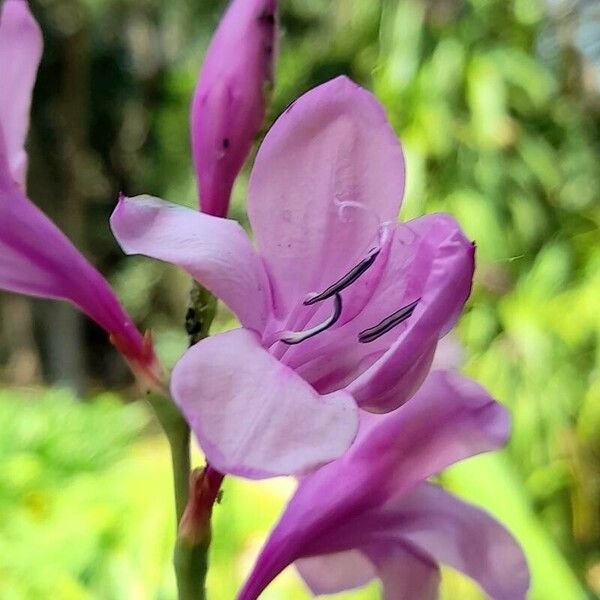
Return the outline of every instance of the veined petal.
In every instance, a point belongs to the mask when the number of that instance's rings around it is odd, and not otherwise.
[[[269,131],[257,155],[249,183],[248,212],[258,245],[276,285],[276,308],[278,316],[284,317],[311,292],[321,291],[348,272],[378,241],[378,230],[382,221],[396,220],[404,189],[404,161],[401,146],[386,119],[382,107],[371,94],[346,78],[340,77],[309,91],[288,108]],[[351,203],[343,208],[339,203]]]
[[[280,571],[299,558],[348,550],[356,547],[355,524],[390,500],[407,493],[421,482],[453,463],[478,453],[495,449],[505,442],[509,428],[508,412],[492,399],[481,386],[455,373],[437,371],[432,373],[412,399],[394,412],[383,415],[362,413],[359,434],[350,449],[339,459],[321,468],[303,479],[266,544],[240,596],[240,600],[250,600],[256,597]]]
[[[31,98],[38,67],[42,54],[43,40],[39,26],[31,14],[26,0],[7,0],[3,3],[0,13],[0,71],[1,75],[0,96],[0,125],[3,131],[6,155],[12,177],[18,182],[23,190],[25,187],[27,157],[24,147],[28,129]]]
[[[248,237],[237,222],[211,216],[149,196],[144,195],[132,198],[122,196],[111,218],[111,226],[114,234],[126,254],[141,254],[178,265],[218,297],[234,312],[245,327],[262,332],[271,311],[269,282],[261,260],[256,254]]]
[[[81,254],[58,228],[33,204],[25,197],[10,173],[4,155],[0,151],[0,288],[24,294],[70,301],[108,332],[119,351],[135,363],[146,365],[154,361],[152,348],[142,337],[122,307],[105,279]]]
[[[357,408],[351,396],[343,391],[321,397],[301,378],[264,350],[257,335],[247,329],[239,329],[205,339],[189,349],[175,367],[172,377],[172,394],[196,435],[208,461],[221,472],[252,478],[259,478],[303,473],[338,458],[352,443],[358,428]]]

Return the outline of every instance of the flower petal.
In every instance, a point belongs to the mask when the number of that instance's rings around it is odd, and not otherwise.
[[[466,239],[455,220],[444,214],[432,214],[395,227],[386,245],[369,270],[360,280],[342,292],[343,306],[341,321],[352,315],[348,321],[286,351],[282,361],[300,374],[321,393],[347,387],[363,408],[377,412],[393,410],[410,398],[426,376],[439,338],[451,328],[461,311],[470,291],[474,265],[472,244]],[[370,343],[358,343],[360,331],[373,327],[404,306],[418,299],[413,315]],[[369,299],[365,299],[365,286],[370,286]],[[325,354],[330,358],[326,362],[321,358]]]
[[[113,340],[118,349],[129,358],[144,363],[154,360],[151,348],[143,343],[142,337],[121,306],[107,282],[100,274],[81,254],[66,237],[21,191],[8,169],[6,158],[0,151],[0,288],[23,294],[70,301],[113,336]]]
[[[393,330],[379,338],[379,344],[386,344],[386,337],[395,339],[387,351],[363,373],[349,385],[348,389],[364,409],[379,412],[393,410],[410,398],[424,378],[432,360],[438,340],[450,330],[458,318],[470,293],[474,268],[474,246],[466,238],[457,223],[449,215],[438,214],[422,218],[408,224],[417,236],[429,244],[428,260],[415,255],[401,293],[387,288],[383,281],[369,306],[378,311],[385,305],[384,315],[391,307],[390,300],[396,306],[395,310],[416,299],[420,299],[411,317],[400,326],[399,333]]]
[[[175,367],[172,378],[172,394],[193,429],[208,460],[219,471],[251,478],[259,478],[303,473],[333,460],[346,451],[356,435],[358,424],[357,409],[351,396],[343,392],[320,396],[307,383],[264,350],[258,337],[249,330],[237,329],[202,341],[188,350]]]
[[[407,494],[394,498],[379,508],[364,513],[349,523],[342,524],[337,532],[331,531],[328,535],[345,546],[353,545],[361,550],[350,550],[298,560],[295,564],[314,594],[333,593],[362,585],[373,577],[373,565],[384,585],[385,597],[395,600],[436,598],[439,580],[438,563],[451,566],[477,581],[489,597],[495,600],[524,600],[529,586],[529,575],[526,560],[521,549],[509,532],[485,512],[460,500],[437,486],[423,482]]]
[[[249,185],[248,210],[254,234],[276,286],[276,309],[279,316],[284,317],[311,292],[318,292],[337,280],[359,261],[377,241],[378,228],[382,221],[396,220],[404,190],[404,161],[401,146],[386,119],[382,107],[372,95],[346,78],[340,77],[309,91],[288,108],[268,133],[257,155]],[[342,212],[338,202],[358,203],[361,207],[348,206]]]
[[[299,573],[309,588],[313,595],[332,594],[364,586],[376,576],[374,565],[359,550],[350,550],[331,554],[298,559],[294,564]]]
[[[437,600],[441,573],[436,565],[425,558],[419,555],[403,544],[392,541],[386,541],[366,548],[365,553],[372,561],[376,565],[378,578],[382,581],[385,600]]]
[[[437,371],[430,374],[412,400],[390,414],[380,415],[362,413],[359,434],[350,449],[340,458],[304,478],[264,547],[240,597],[244,600],[253,599],[281,570],[299,558],[357,548],[357,525],[369,511],[375,511],[391,499],[408,492],[422,481],[453,463],[478,453],[495,449],[505,442],[510,427],[507,411],[492,399],[480,385],[452,372]]]
[[[294,564],[311,591],[313,595],[332,594],[361,587],[376,577],[380,579],[383,587],[383,597],[387,600],[435,600],[438,596],[440,577],[439,568],[428,559],[423,559],[402,544],[391,541],[370,544],[361,550],[353,550],[299,559]]]
[[[270,288],[268,279],[261,260],[255,252],[249,239],[239,224],[231,220],[214,217],[149,196],[144,195],[132,198],[122,196],[111,218],[111,226],[114,234],[126,254],[142,254],[180,266],[218,297],[234,312],[245,327],[262,332],[270,313]]]
[[[506,529],[484,511],[464,502],[435,485],[422,484],[407,495],[381,509],[385,523],[381,532],[388,536],[393,531],[405,541],[410,543],[437,562],[446,564],[462,572],[478,582],[486,593],[495,600],[524,600],[529,584],[529,574],[525,557],[519,545]],[[396,527],[391,520],[393,513],[396,517]]]
[[[6,0],[2,6],[0,14],[0,72],[2,76],[2,84],[0,88],[0,124],[2,128],[7,158],[12,176],[24,190],[27,166],[27,157],[24,146],[29,124],[29,116],[32,92],[35,82],[38,67],[42,54],[43,41],[39,26],[31,14],[26,0]]]

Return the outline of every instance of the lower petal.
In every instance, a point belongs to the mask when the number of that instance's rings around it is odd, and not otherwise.
[[[398,535],[415,546],[438,562],[446,564],[460,571],[476,581],[490,597],[496,600],[524,600],[529,584],[529,575],[526,560],[517,542],[507,530],[484,511],[464,502],[434,485],[422,484],[409,494],[386,507],[383,511],[397,511],[399,525]]]
[[[403,544],[392,541],[366,547],[365,552],[376,566],[378,576],[382,583],[385,600],[437,600],[440,580],[440,573],[438,567],[428,559],[417,554]]]
[[[172,395],[186,417],[210,463],[221,472],[252,478],[261,478],[304,473],[333,460],[345,452],[355,437],[358,425],[357,409],[351,396],[343,391],[321,396],[294,372],[279,362],[262,347],[258,337],[249,330],[237,329],[202,341],[188,351],[175,367],[172,379]]]
[[[381,539],[388,523],[380,513],[380,507],[393,499],[408,493],[423,481],[453,463],[478,453],[495,449],[505,442],[509,428],[509,419],[506,410],[492,399],[481,386],[454,373],[439,371],[432,373],[411,401],[391,413],[378,415],[362,412],[359,433],[350,450],[337,460],[303,478],[278,523],[272,531],[238,600],[252,600],[288,565],[302,557],[325,555],[364,547]]]
[[[309,588],[313,595],[332,594],[364,586],[376,576],[374,565],[370,562],[364,554],[357,550],[350,550],[331,554],[299,559],[294,564],[302,578]]]

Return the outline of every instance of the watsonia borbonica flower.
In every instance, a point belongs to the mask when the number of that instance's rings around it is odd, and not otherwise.
[[[293,562],[314,595],[331,594],[361,586],[376,577],[381,581],[384,597],[389,600],[433,600],[437,598],[440,578],[439,563],[449,565],[474,579],[492,600],[524,600],[529,584],[529,574],[525,558],[517,542],[503,527],[483,511],[462,501],[425,480],[448,466],[476,454],[496,449],[506,441],[510,427],[509,413],[478,384],[450,371],[434,369],[410,401],[391,413],[379,416],[362,412],[359,432],[354,444],[344,456],[301,479],[295,492],[263,548],[238,600],[255,600],[274,577]]]
[[[404,190],[404,154],[375,97],[343,76],[311,90],[290,106],[269,131],[256,157],[249,184],[248,211],[258,250],[237,222],[200,213],[151,197],[121,198],[111,220],[114,233],[127,254],[141,253],[180,265],[233,310],[242,327],[207,339],[188,350],[174,369],[171,388],[173,396],[195,432],[210,464],[220,471],[255,478],[306,472],[340,456],[351,444],[358,430],[359,412],[391,412],[412,397],[427,375],[439,338],[446,334],[456,321],[470,292],[474,265],[474,247],[449,214],[431,214],[402,224],[396,221]]]

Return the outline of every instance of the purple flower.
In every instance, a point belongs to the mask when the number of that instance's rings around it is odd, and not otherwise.
[[[435,213],[403,224],[396,223],[404,188],[403,152],[379,104],[372,95],[346,78],[338,78],[310,91],[288,108],[268,133],[258,153],[249,182],[248,212],[259,250],[255,250],[241,227],[235,222],[206,215],[150,197],[122,198],[112,217],[112,228],[125,252],[144,254],[180,265],[235,312],[243,327],[208,339],[189,349],[177,365],[172,376],[172,393],[199,440],[210,464],[221,472],[254,478],[303,473],[343,455],[352,442],[358,429],[358,408],[374,412],[390,412],[412,397],[426,376],[439,338],[453,326],[469,294],[474,266],[474,247],[451,216]]]
[[[75,305],[107,331],[116,347],[129,362],[135,373],[152,383],[156,381],[160,370],[153,351],[150,336],[143,338],[123,309],[106,281],[89,263],[55,225],[26,197],[24,192],[27,157],[24,146],[28,128],[31,96],[42,51],[42,36],[38,25],[29,11],[26,0],[6,0],[0,13],[0,71],[3,75],[0,90],[0,288],[29,295],[67,300]]]
[[[476,383],[450,371],[433,371],[411,401],[388,415],[362,414],[359,434],[353,446],[344,456],[302,479],[296,491],[261,552],[253,570],[239,596],[239,600],[254,600],[285,567],[294,563],[314,595],[333,593],[363,585],[375,577],[381,579],[385,598],[392,600],[431,600],[436,598],[440,576],[438,563],[449,565],[476,580],[488,596],[496,600],[524,600],[529,583],[526,561],[517,543],[505,529],[485,512],[465,503],[425,480],[449,465],[475,454],[495,449],[505,442],[510,427],[508,413]]]
[[[208,50],[194,95],[191,116],[191,138],[194,162],[198,179],[200,203],[203,212],[220,217],[227,216],[231,190],[234,181],[250,151],[253,142],[261,127],[265,113],[265,92],[273,77],[276,42],[276,0],[233,0],[220,25]]]

